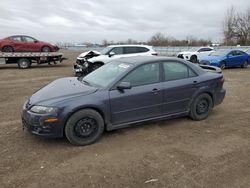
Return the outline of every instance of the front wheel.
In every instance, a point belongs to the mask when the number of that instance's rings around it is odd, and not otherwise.
[[[51,51],[49,47],[48,46],[44,46],[43,48],[42,46],[41,52],[50,52]]]
[[[222,62],[220,65],[220,69],[222,70],[226,68],[226,66],[225,62]]]
[[[71,116],[67,122],[65,128],[65,134],[70,143],[76,145],[80,145],[82,146],[90,144],[96,141],[102,134],[104,130],[104,122],[102,117],[97,111],[90,109],[86,109],[78,111]]]
[[[192,57],[191,55],[190,61],[193,63],[197,63],[198,61],[197,56],[193,55]]]
[[[212,108],[213,104],[213,102],[211,96],[205,93],[203,93],[195,98],[192,104],[190,109],[190,113],[189,116],[194,120],[202,120],[207,118]]]

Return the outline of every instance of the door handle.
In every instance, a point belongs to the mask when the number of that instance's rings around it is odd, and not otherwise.
[[[194,82],[193,80],[193,84],[197,84],[199,82],[195,80]]]
[[[151,91],[155,94],[157,94],[159,91],[159,89],[155,88]]]

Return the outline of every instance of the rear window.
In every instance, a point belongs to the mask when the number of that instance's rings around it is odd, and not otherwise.
[[[138,53],[137,47],[124,47],[124,54],[129,54]]]
[[[138,47],[138,51],[139,53],[148,52],[150,50],[148,48],[142,47]]]
[[[21,38],[21,36],[13,36],[12,35],[11,40],[16,41],[22,41]]]

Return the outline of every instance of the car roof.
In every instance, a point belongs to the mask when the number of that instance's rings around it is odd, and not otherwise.
[[[33,37],[26,35],[13,35],[5,38],[18,37],[29,37],[33,38]]]
[[[171,57],[155,56],[134,56],[132,57],[124,57],[117,60],[115,60],[121,62],[125,63],[128,63],[136,65],[147,63],[158,61],[166,60],[170,60],[177,61],[175,60],[181,61],[181,59],[175,57]]]
[[[159,61],[173,61],[181,62],[194,70],[195,70],[196,73],[200,75],[201,74],[207,72],[195,64],[192,63],[182,59],[174,57],[155,56],[134,56],[132,57],[126,57],[114,60],[111,62],[123,63],[134,64],[132,65],[138,66],[142,64],[151,63],[155,62],[155,63]]]
[[[140,44],[121,44],[119,45],[110,45],[107,47],[142,47],[151,48],[152,46]]]

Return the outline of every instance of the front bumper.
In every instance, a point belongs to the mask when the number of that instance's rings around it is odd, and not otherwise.
[[[63,123],[59,121],[51,123],[46,123],[45,120],[49,118],[56,117],[55,115],[45,114],[38,114],[28,111],[30,110],[24,109],[22,113],[22,125],[24,130],[26,130],[32,134],[44,137],[50,138],[54,138],[63,137]]]
[[[84,60],[77,59],[77,60],[73,67],[73,72],[74,70],[75,75],[80,75],[78,74],[82,75],[85,75],[89,73],[89,69],[90,63],[87,61],[83,59]]]
[[[221,89],[215,93],[214,98],[214,106],[218,105],[222,103],[225,97],[226,91],[226,90],[222,88],[223,89]]]
[[[178,53],[177,58],[183,59],[189,61],[190,60],[190,56],[188,55],[183,54],[179,54]]]

